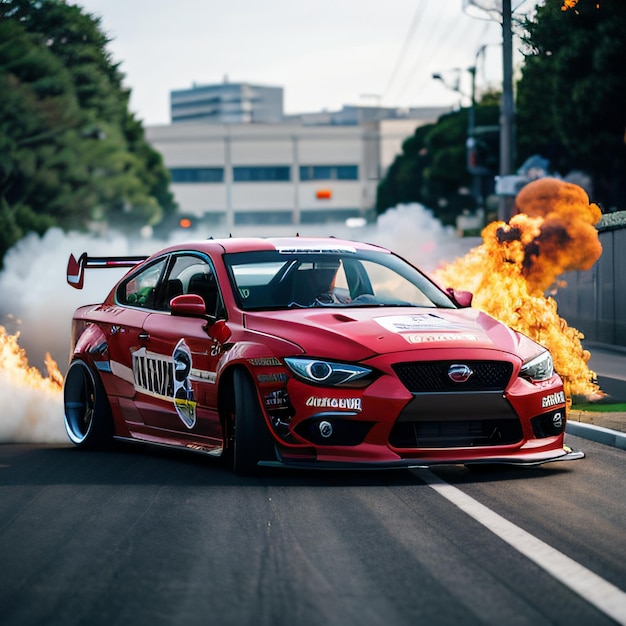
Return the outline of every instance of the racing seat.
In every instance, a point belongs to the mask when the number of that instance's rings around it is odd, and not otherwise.
[[[204,273],[197,273],[190,278],[187,293],[201,296],[205,302],[206,311],[208,315],[215,315],[216,313],[218,298],[218,290],[215,278],[212,274]]]

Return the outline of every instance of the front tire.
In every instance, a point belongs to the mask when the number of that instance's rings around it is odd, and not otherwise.
[[[64,381],[64,394],[65,426],[68,436],[75,446],[87,449],[96,449],[106,447],[112,439],[113,431],[111,412],[104,388],[100,379],[83,360],[74,360],[70,365]]]
[[[232,449],[231,454],[233,470],[237,475],[249,475],[255,472],[258,464],[270,446],[270,438],[254,385],[249,375],[245,370],[238,369],[233,372],[233,413],[231,421],[232,434],[231,441]]]

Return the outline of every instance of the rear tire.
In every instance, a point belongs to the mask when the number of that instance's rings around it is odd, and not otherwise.
[[[113,433],[113,426],[110,408],[103,385],[98,375],[82,360],[74,360],[70,365],[64,381],[64,392],[65,426],[68,436],[75,446],[87,449],[100,449],[106,447],[111,441]]]

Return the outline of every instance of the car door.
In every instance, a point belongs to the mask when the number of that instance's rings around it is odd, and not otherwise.
[[[224,312],[212,265],[202,254],[180,253],[172,256],[167,273],[157,293],[157,309],[145,318],[143,325],[144,347],[133,354],[135,383],[141,394],[136,401],[145,424],[155,430],[155,436],[182,438],[189,440],[207,439],[206,444],[221,442],[221,431],[218,414],[216,380],[221,347],[207,332],[209,323]],[[171,314],[169,304],[173,296],[193,293],[204,298],[208,317],[184,317]]]
[[[167,266],[167,257],[163,257],[133,273],[121,283],[117,289],[115,303],[104,312],[102,326],[107,337],[107,345],[111,371],[114,376],[114,384],[108,393],[116,398],[126,421],[131,424],[142,424],[142,419],[136,408],[137,387],[133,370],[133,354],[146,349],[146,338],[143,328],[146,320],[154,311],[157,288]]]

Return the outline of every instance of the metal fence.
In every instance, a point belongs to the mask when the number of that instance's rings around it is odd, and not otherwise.
[[[590,270],[566,273],[562,278],[567,282],[567,287],[560,289],[555,298],[558,304],[559,315],[567,321],[568,325],[580,330],[585,335],[585,341],[609,346],[626,347],[626,211],[604,215],[598,226],[599,236],[603,249],[601,257]]]

